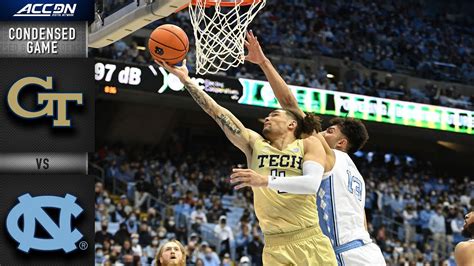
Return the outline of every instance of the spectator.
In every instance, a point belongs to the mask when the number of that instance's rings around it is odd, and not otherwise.
[[[100,244],[96,244],[95,247],[95,264],[101,265],[105,262],[106,258],[104,257],[103,246]]]
[[[247,247],[251,240],[250,232],[249,228],[246,224],[242,224],[240,227],[241,231],[237,234],[236,239],[236,247],[237,257],[248,254],[247,253]]]
[[[418,218],[418,215],[416,211],[412,205],[407,205],[406,209],[403,211],[403,215],[405,234],[405,242],[406,244],[410,244],[413,240],[413,239],[416,234],[416,222]]]
[[[134,251],[132,250],[132,246],[130,242],[130,240],[125,240],[122,246],[120,254],[120,260],[125,261],[124,258],[124,257],[128,257],[129,258],[131,256],[133,258]]]
[[[146,258],[147,263],[151,264],[152,262],[155,258],[157,254],[159,246],[159,240],[157,236],[154,236],[150,244],[143,250],[143,254]]]
[[[160,226],[157,230],[158,234],[157,235],[160,242],[159,245],[161,245],[167,242],[167,231],[165,227],[164,226]]]
[[[453,240],[454,242],[453,235],[453,231],[451,226],[452,222],[456,217],[457,211],[454,207],[455,206],[449,206],[448,208],[448,212],[445,218],[446,234],[447,250],[443,251],[448,253],[445,254],[450,254],[453,249],[454,251]]]
[[[108,196],[106,192],[104,191],[102,182],[97,182],[95,185],[95,203],[97,204],[101,204],[104,202],[105,198],[108,198]]]
[[[132,213],[129,218],[128,218],[126,223],[127,229],[130,234],[137,233],[138,229],[137,217],[135,213]]]
[[[133,253],[132,255],[141,257],[143,253],[141,245],[139,243],[139,235],[137,234],[132,234],[131,239],[131,246]]]
[[[443,215],[443,211],[441,206],[438,206],[435,214],[432,215],[429,221],[429,228],[433,235],[433,252],[437,254],[439,246],[441,245],[441,254],[445,255],[446,249],[446,232],[445,219]]]
[[[205,178],[198,184],[198,188],[200,193],[206,195],[210,195],[213,190],[215,189],[216,185],[209,174],[207,174],[203,177]]]
[[[250,265],[250,261],[249,257],[245,256],[241,257],[241,258],[239,262],[239,266],[250,266],[251,264]]]
[[[118,231],[115,233],[114,238],[115,242],[122,246],[124,246],[123,245],[125,241],[130,239],[130,234],[128,230],[127,231],[127,226],[125,223],[121,223]]]
[[[112,233],[108,232],[108,222],[106,221],[102,221],[101,224],[101,230],[97,231],[94,238],[95,239],[94,243],[103,245],[105,240],[109,241],[113,239]]]
[[[134,208],[139,209],[146,210],[145,205],[149,199],[149,194],[147,191],[149,186],[147,182],[145,182],[144,177],[143,175],[140,175],[139,179],[136,183],[135,187],[134,200],[135,204]]]
[[[199,247],[198,242],[199,238],[197,234],[196,233],[192,233],[189,237],[187,243],[188,243],[185,248],[186,250],[186,254],[188,254],[189,255],[187,259],[188,259],[187,264],[190,264],[195,263],[198,256],[197,252],[198,252]]]
[[[226,215],[226,210],[224,210],[220,201],[218,197],[217,199],[213,200],[213,204],[211,208],[207,213],[207,218],[208,222],[213,223],[217,223],[220,216],[221,217],[222,215]]]
[[[232,266],[233,264],[233,262],[231,258],[230,259],[230,255],[229,253],[225,253],[222,260],[221,265],[222,266]]]
[[[160,226],[162,218],[159,212],[157,213],[156,209],[154,208],[149,208],[147,212],[147,222],[148,226],[152,228],[156,228]]]
[[[203,258],[205,256],[206,252],[206,250],[209,246],[208,242],[207,241],[203,241],[203,242],[199,244],[198,248],[195,249],[192,255],[193,257],[192,261],[196,261],[199,258]]]
[[[217,237],[219,241],[219,245],[217,249],[217,252],[218,250],[220,256],[221,256],[226,253],[230,253],[230,243],[234,241],[234,238],[232,230],[228,224],[227,226],[227,217],[223,215],[219,218],[219,222],[214,228],[214,233],[216,237]]]
[[[248,254],[251,258],[252,264],[252,266],[261,266],[263,265],[262,260],[263,247],[264,245],[260,238],[261,237],[257,234],[255,233],[254,232],[252,241],[248,244],[247,251],[248,249]]]
[[[462,234],[461,233],[463,229],[464,221],[464,216],[462,212],[463,211],[458,211],[456,218],[451,221],[451,229],[453,232],[453,244],[455,245],[461,241],[463,240]]]
[[[203,261],[204,262],[204,266],[220,266],[221,260],[220,262],[219,256],[209,247],[207,247],[206,246],[204,255],[200,257]]]
[[[139,242],[140,246],[145,247],[149,246],[152,240],[152,237],[149,230],[148,224],[145,222],[141,222],[140,227],[138,234],[139,238]]]
[[[198,233],[202,232],[201,231],[201,224],[206,223],[207,223],[207,220],[203,205],[197,205],[195,210],[191,213],[191,226],[194,231]]]
[[[196,261],[195,266],[205,266],[204,261],[200,258],[199,257]]]
[[[434,213],[431,209],[431,204],[429,203],[427,203],[425,207],[420,212],[420,222],[422,230],[423,238],[423,243],[425,243],[427,242],[429,237],[432,235],[431,231],[429,227],[429,223],[431,219],[431,218],[434,214]]]

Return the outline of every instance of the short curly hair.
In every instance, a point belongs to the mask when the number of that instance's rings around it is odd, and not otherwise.
[[[366,143],[369,138],[367,130],[364,124],[360,120],[352,118],[341,118],[337,117],[330,120],[329,122],[330,126],[334,126],[334,125],[338,126],[341,132],[347,137],[348,141],[348,145],[347,152],[350,153],[354,153],[361,149]]]

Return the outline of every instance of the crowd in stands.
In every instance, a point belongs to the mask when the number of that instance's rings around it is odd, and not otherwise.
[[[394,1],[390,5],[383,1],[337,1],[320,3],[316,0],[302,0],[286,1],[277,0],[269,2],[256,19],[252,27],[258,36],[268,54],[309,59],[313,55],[324,55],[343,59],[344,74],[335,81],[327,76],[328,72],[323,66],[316,71],[304,62],[296,63],[281,63],[277,65],[279,72],[289,84],[327,89],[464,109],[474,110],[474,94],[468,95],[461,94],[454,84],[441,87],[428,81],[424,87],[408,87],[405,83],[396,83],[389,72],[396,72],[399,66],[404,69],[412,68],[417,76],[425,78],[458,81],[471,84],[474,80],[473,46],[474,48],[473,28],[460,23],[451,22],[442,16],[428,16],[420,5],[415,2]],[[147,50],[138,50],[136,42],[128,43],[119,41],[105,48],[91,50],[91,55],[129,62],[148,64],[153,61]],[[192,29],[187,12],[180,12],[149,25],[153,28],[164,23],[171,23],[181,26],[186,32],[191,33]],[[255,66],[249,64],[243,67],[231,69],[224,74],[233,76],[263,79],[263,73]],[[195,56],[193,34],[189,34],[191,47],[188,57],[188,66],[193,72]],[[360,64],[368,68],[388,71],[385,77],[373,72],[369,74],[360,70]],[[287,16],[288,12],[295,15]]]
[[[319,54],[341,58],[348,57],[352,60],[359,62],[372,69],[380,69],[392,72],[407,69],[413,70],[419,76],[431,79],[470,82],[474,82],[474,33],[472,25],[465,20],[453,21],[448,19],[447,10],[439,10],[436,15],[431,13],[425,4],[420,1],[357,0],[351,1],[287,0],[268,1],[268,5],[256,19],[254,27],[267,48],[276,53],[311,59],[312,54]]]
[[[323,55],[341,58],[347,57],[372,69],[378,69],[394,72],[402,70],[409,70],[417,75],[425,78],[470,83],[474,82],[474,29],[472,19],[465,16],[449,16],[447,10],[432,10],[427,2],[417,1],[355,0],[351,1],[291,0],[273,0],[267,2],[266,6],[254,20],[251,26],[260,38],[270,53],[292,57],[310,58],[314,55]],[[189,33],[193,32],[186,12],[180,12],[150,25],[150,28],[163,23],[175,23]],[[104,7],[107,14],[131,1],[119,0],[108,0]]]
[[[103,147],[91,157],[91,163],[104,169],[104,179],[96,182],[96,265],[153,265],[158,247],[169,239],[177,239],[185,246],[187,254],[187,265],[217,266],[222,265],[262,265],[261,257],[263,246],[263,237],[254,214],[251,190],[234,191],[228,181],[231,169],[238,161],[230,157],[228,152],[219,151],[210,147],[193,151],[184,149],[179,139],[175,139],[165,148],[126,148],[120,145]],[[399,265],[403,262],[413,262],[431,263],[438,262],[453,263],[453,246],[462,239],[460,232],[463,221],[462,217],[469,209],[474,207],[474,182],[468,177],[441,176],[431,171],[428,163],[421,163],[408,157],[368,153],[353,157],[366,181],[367,190],[366,209],[370,234],[382,250],[388,265]],[[122,185],[123,190],[116,189]]]

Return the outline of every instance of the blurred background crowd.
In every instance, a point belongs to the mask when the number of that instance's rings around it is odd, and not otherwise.
[[[278,56],[279,60],[274,61],[280,73],[289,84],[347,92],[465,109],[474,110],[474,94],[465,92],[458,89],[455,82],[474,85],[474,77],[474,24],[471,17],[461,15],[453,16],[433,11],[429,7],[431,3],[423,4],[419,1],[369,1],[365,0],[343,1],[297,0],[287,1],[275,0],[269,2],[250,26],[258,37],[265,51],[270,57]],[[90,50],[93,56],[116,59],[121,61],[148,64],[153,61],[148,51],[139,47],[146,47],[146,41],[139,45],[140,40],[121,40],[105,48]],[[187,63],[193,72],[195,55],[193,31],[188,12],[180,12],[150,24],[147,28],[152,29],[166,23],[176,24],[188,33],[191,46]],[[341,67],[343,73],[335,80],[324,66],[314,67],[320,56],[342,59]],[[249,64],[244,67],[232,69],[220,74],[239,77],[263,79],[263,73],[255,66]],[[391,73],[401,73],[426,79],[451,82],[441,86],[428,81],[423,85],[409,86],[404,82],[393,78]],[[112,1],[118,6],[123,5],[122,1]],[[380,69],[385,74],[375,71]]]
[[[210,147],[193,151],[183,148],[178,137],[165,148],[153,147],[126,147],[121,145],[103,146],[92,158],[93,169],[103,169],[103,174],[96,184],[96,262],[100,264],[107,262],[117,265],[149,265],[155,257],[157,249],[165,240],[176,239],[184,244],[188,254],[187,265],[262,265],[261,257],[263,246],[263,237],[253,211],[252,194],[250,190],[234,191],[228,181],[232,168],[236,167],[225,153]],[[382,250],[389,265],[397,265],[404,262],[446,263],[453,265],[453,246],[464,238],[460,234],[464,222],[463,215],[474,206],[474,182],[466,176],[452,176],[434,172],[429,162],[419,161],[412,157],[370,152],[358,152],[354,158],[366,182],[367,189],[366,210],[370,234]]]

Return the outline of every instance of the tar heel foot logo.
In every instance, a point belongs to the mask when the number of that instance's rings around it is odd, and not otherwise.
[[[76,244],[83,236],[77,229],[71,230],[71,216],[76,218],[84,211],[79,205],[75,203],[76,197],[67,193],[64,198],[56,196],[41,196],[33,197],[28,193],[18,197],[19,203],[8,213],[6,227],[8,232],[14,240],[19,243],[18,249],[27,253],[32,249],[43,251],[48,251],[63,250],[66,254],[77,249]],[[35,234],[36,230],[35,225],[37,220],[52,238],[49,239],[35,238]],[[59,227],[43,209],[44,207],[60,209],[59,220]],[[19,226],[19,219],[23,215],[23,231]],[[81,250],[87,242],[84,241],[79,244]]]
[[[77,4],[72,4],[74,5],[69,4],[55,3],[41,3],[31,4],[31,3],[26,5],[18,11],[12,16],[17,17],[43,17],[62,16],[60,17],[69,16],[74,16]]]
[[[18,101],[20,91],[27,85],[38,85],[47,90],[53,90],[53,81],[52,77],[46,77],[46,80],[35,77],[26,77],[20,80],[19,80],[13,84],[8,93],[7,99],[10,110],[20,117],[27,119],[32,119],[42,117],[42,116],[53,117],[53,127],[71,127],[71,120],[66,117],[68,117],[67,106],[67,102],[70,101],[76,102],[77,105],[83,105],[83,93],[54,93],[50,92],[46,93],[37,93],[37,105],[44,105],[43,109],[33,112],[23,109]],[[57,108],[55,108],[54,102],[57,102]]]

